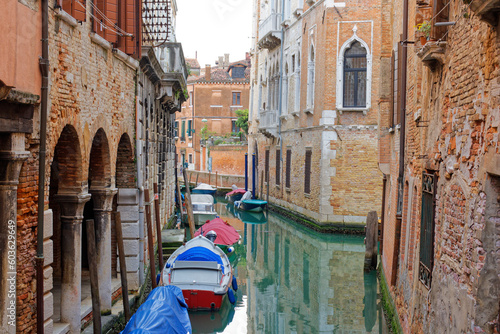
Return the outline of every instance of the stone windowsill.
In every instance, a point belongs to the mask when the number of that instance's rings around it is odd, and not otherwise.
[[[105,49],[108,50],[112,49],[112,47],[111,43],[107,41],[107,40],[100,36],[96,33],[90,33],[91,41]]]
[[[305,108],[304,113],[313,115],[314,114],[314,110],[313,107],[311,107],[306,109]]]
[[[75,27],[78,25],[78,21],[74,18],[68,13],[66,12],[61,8],[57,8],[55,9],[56,15],[56,17],[63,21],[69,25],[73,27]]]
[[[370,108],[368,107],[359,108],[351,107],[337,107],[336,110],[341,114],[343,113],[341,112],[348,111],[363,112],[363,115],[366,115]]]
[[[288,116],[287,114],[283,114],[278,117],[282,120],[286,120]]]
[[[306,198],[310,198],[312,196],[310,194],[306,193],[304,193],[304,197]]]
[[[289,188],[285,188],[285,190],[287,193],[291,193],[291,189]]]
[[[299,117],[300,113],[300,111],[295,111],[291,113],[294,117]]]
[[[139,67],[139,62],[128,55],[122,51],[114,48],[113,51],[114,55],[119,59],[123,61],[125,64],[133,69],[137,70]]]

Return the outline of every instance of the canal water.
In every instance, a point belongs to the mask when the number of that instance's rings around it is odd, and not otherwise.
[[[235,271],[238,280],[237,303],[233,306],[226,300],[219,312],[189,312],[194,333],[380,333],[386,333],[387,329],[382,329],[383,315],[377,295],[378,285],[375,271],[368,274],[363,273],[364,253],[365,249],[362,236],[323,234],[315,232],[273,213],[265,214],[250,213],[234,210],[233,204],[225,203],[220,197],[216,205],[219,216],[237,229],[241,236],[240,243],[236,248]]]

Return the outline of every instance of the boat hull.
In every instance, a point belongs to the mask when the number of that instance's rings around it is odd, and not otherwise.
[[[241,201],[238,207],[239,210],[253,212],[261,212],[266,208],[267,204],[268,203],[264,201],[245,200]]]
[[[216,294],[212,291],[200,290],[192,289],[190,290],[182,290],[183,295],[186,302],[188,306],[189,310],[196,311],[206,311],[210,310],[217,311],[220,309],[226,293],[222,295],[220,294]]]
[[[217,217],[217,212],[211,213],[198,213],[194,212],[193,214],[195,222],[195,225],[202,225],[206,223],[206,222],[214,219]]]
[[[194,188],[191,192],[193,194],[201,194],[210,195],[214,196],[216,192],[216,190],[202,189],[198,189]]]

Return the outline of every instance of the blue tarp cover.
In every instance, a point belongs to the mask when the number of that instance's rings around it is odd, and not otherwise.
[[[221,257],[217,254],[206,248],[198,246],[199,247],[194,247],[189,249],[182,253],[177,257],[175,261],[213,261],[219,263],[221,267],[223,274],[224,272],[224,268],[223,263]]]
[[[180,334],[192,333],[191,323],[188,314],[187,305],[182,294],[182,290],[175,286],[161,286],[154,289],[149,295],[147,299],[139,308],[129,321],[121,334],[163,334],[167,333]]]

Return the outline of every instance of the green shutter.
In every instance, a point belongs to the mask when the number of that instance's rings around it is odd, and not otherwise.
[[[181,132],[181,138],[185,138],[185,121],[182,121]]]

